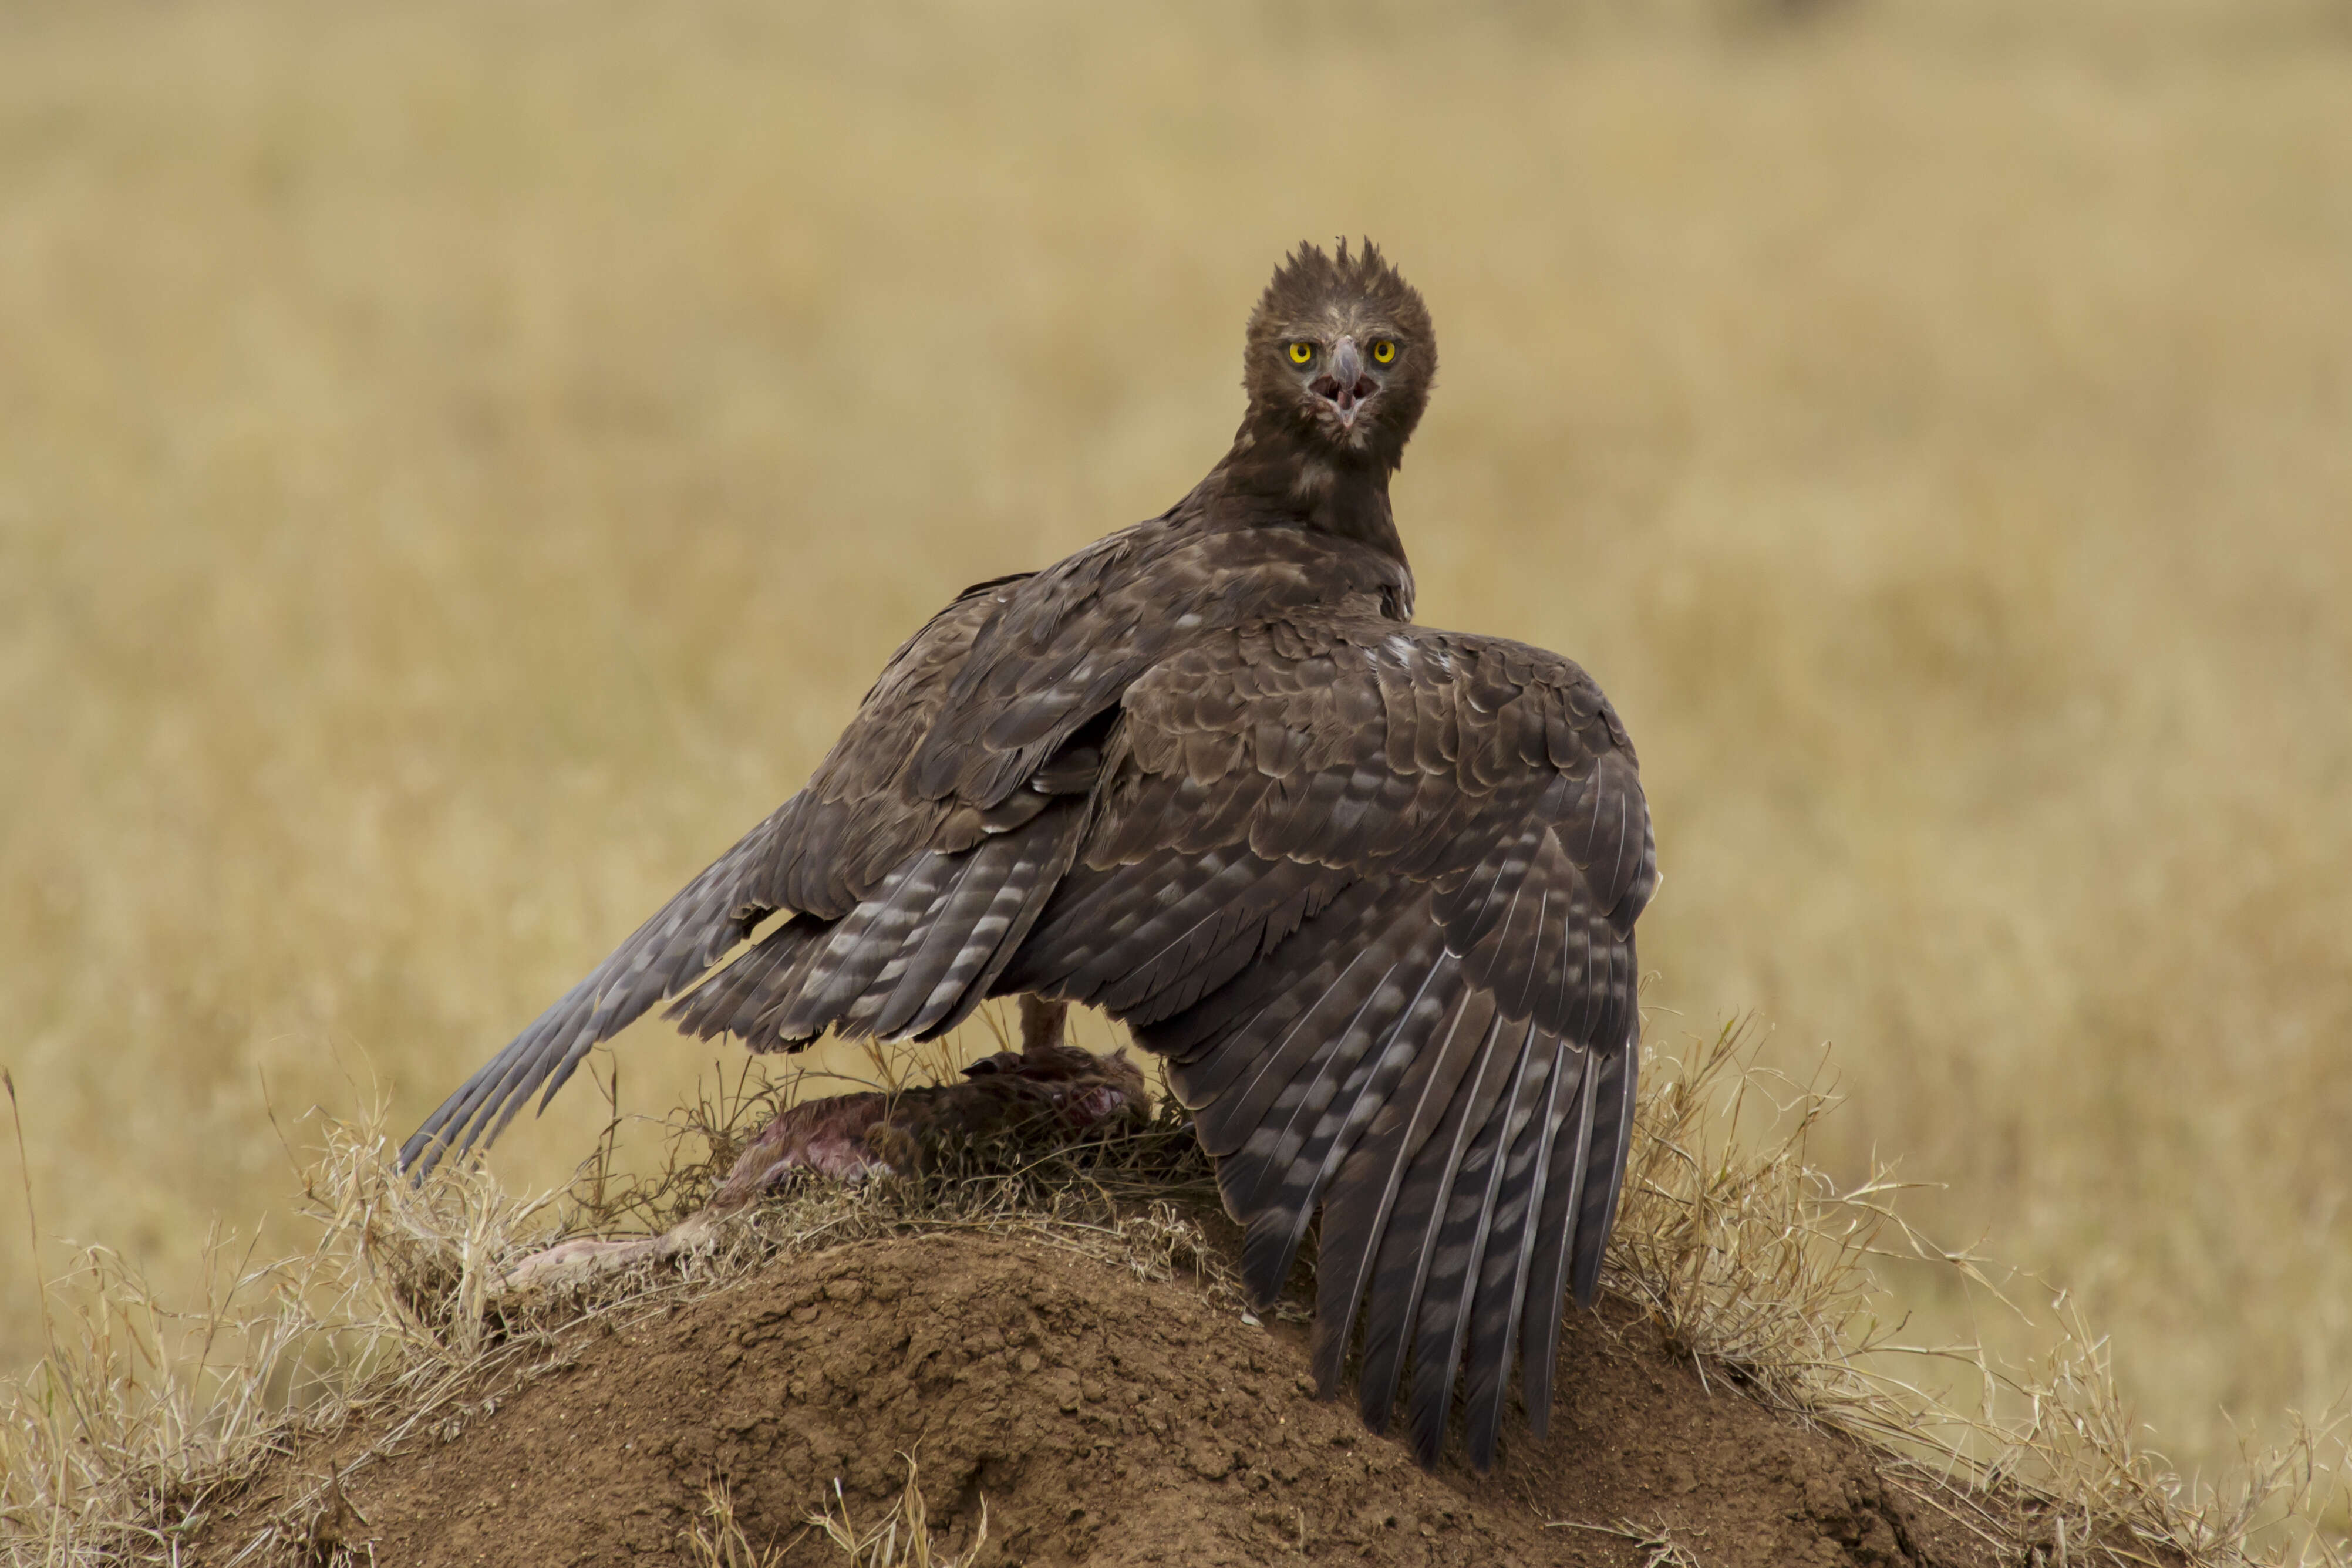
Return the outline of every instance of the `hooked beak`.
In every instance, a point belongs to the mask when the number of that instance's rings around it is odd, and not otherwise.
[[[1362,359],[1353,338],[1342,338],[1337,344],[1326,372],[1311,382],[1309,390],[1330,404],[1337,413],[1342,431],[1351,431],[1367,401],[1379,391],[1379,383],[1364,372]]]

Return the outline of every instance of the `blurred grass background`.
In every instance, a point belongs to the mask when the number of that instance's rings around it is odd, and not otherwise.
[[[1752,1009],[1799,1074],[1828,1042],[1852,1102],[1817,1152],[1852,1176],[1876,1153],[1926,1183],[1915,1217],[2078,1294],[2166,1451],[2188,1466],[2352,1381],[2352,8],[2315,0],[1454,7],[621,5],[0,7],[0,1052],[24,1095],[32,1188],[48,1235],[117,1243],[169,1281],[213,1220],[270,1213],[289,1176],[270,1118],[387,1092],[404,1127],[806,773],[895,643],[964,582],[1045,561],[1171,501],[1221,453],[1236,414],[1241,319],[1278,253],[1302,236],[1374,234],[1430,297],[1444,346],[1442,386],[1396,492],[1426,619],[1569,651],[1602,679],[1641,745],[1668,880],[1644,926],[1654,1038],[1671,1041]],[[515,1181],[560,1179],[606,1115],[584,1082],[498,1151]],[[623,1103],[658,1112],[714,1059],[646,1025],[623,1042]],[[26,1236],[0,1227],[0,1360],[28,1360],[39,1326]],[[1970,1333],[1961,1304],[1926,1293],[1909,1337]]]

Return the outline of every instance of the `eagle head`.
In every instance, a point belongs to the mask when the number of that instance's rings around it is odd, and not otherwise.
[[[1244,384],[1249,397],[1248,426],[1278,428],[1335,456],[1394,467],[1425,406],[1437,360],[1433,329],[1424,301],[1369,240],[1353,253],[1342,238],[1332,254],[1304,243],[1279,266],[1249,319]]]

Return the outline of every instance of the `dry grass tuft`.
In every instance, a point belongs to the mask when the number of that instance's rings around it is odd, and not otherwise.
[[[738,1075],[673,1114],[664,1159],[642,1178],[592,1158],[568,1192],[516,1199],[478,1166],[441,1170],[420,1189],[396,1176],[382,1128],[326,1124],[302,1188],[314,1243],[296,1256],[257,1265],[252,1244],[215,1237],[213,1284],[194,1311],[168,1308],[120,1258],[94,1249],[54,1296],[61,1308],[49,1353],[0,1410],[0,1544],[13,1560],[47,1565],[173,1561],[173,1547],[294,1439],[334,1431],[360,1413],[394,1416],[383,1442],[339,1473],[310,1478],[250,1545],[245,1562],[328,1561],[359,1524],[341,1491],[349,1476],[418,1434],[452,1437],[535,1373],[562,1363],[566,1338],[593,1321],[626,1320],[740,1281],[779,1253],[940,1229],[997,1233],[1240,1297],[1231,1269],[1191,1214],[1214,1200],[1209,1168],[1180,1116],[1166,1106],[1147,1126],[1051,1153],[979,1149],[960,1167],[851,1188],[809,1180],[722,1225],[700,1250],[543,1288],[498,1289],[515,1261],[566,1235],[639,1232],[694,1209],[754,1124],[793,1088]],[[2106,1349],[2065,1302],[2062,1351],[2035,1367],[2004,1368],[1980,1346],[1906,1349],[1869,1265],[1878,1257],[1932,1258],[1979,1292],[1994,1290],[1978,1259],[1936,1250],[1895,1213],[1899,1185],[1883,1176],[1842,1192],[1806,1161],[1806,1143],[1834,1101],[1758,1065],[1752,1039],[1729,1027],[1678,1061],[1653,1061],[1607,1282],[1706,1376],[1875,1448],[1899,1483],[1972,1529],[2004,1562],[2231,1568],[2252,1563],[2343,1568],[2343,1546],[2313,1527],[2345,1488],[2340,1441],[2305,1427],[2280,1451],[2252,1455],[2220,1485],[2185,1483],[2142,1446],[2116,1388]],[[884,1520],[859,1525],[836,1496],[810,1519],[857,1564],[950,1564],[929,1542],[912,1458],[904,1494]],[[773,1560],[736,1526],[722,1477],[714,1479],[690,1546],[705,1563],[746,1568]],[[1896,1373],[1902,1357],[1923,1354],[1974,1370],[1981,1399],[1958,1408]],[[1681,1547],[1630,1524],[1610,1527],[1666,1565]]]
[[[446,1166],[420,1187],[401,1176],[380,1114],[359,1127],[329,1121],[303,1171],[300,1210],[314,1237],[306,1251],[257,1264],[256,1243],[216,1235],[206,1249],[206,1288],[194,1308],[170,1306],[117,1254],[93,1247],[50,1294],[60,1308],[47,1354],[25,1378],[0,1385],[0,1551],[43,1565],[172,1561],[175,1545],[299,1437],[333,1432],[361,1414],[394,1414],[381,1451],[425,1432],[451,1439],[514,1385],[559,1361],[565,1338],[592,1321],[629,1320],[741,1280],[776,1254],[926,1231],[978,1229],[1112,1263],[1155,1281],[1183,1275],[1239,1300],[1233,1273],[1181,1205],[1214,1199],[1207,1165],[1185,1124],[1169,1109],[1126,1137],[1046,1153],[979,1149],[927,1175],[847,1186],[804,1181],[727,1226],[712,1245],[670,1261],[575,1278],[560,1288],[502,1291],[498,1284],[518,1260],[569,1235],[636,1233],[697,1209],[748,1132],[797,1085],[738,1078],[672,1113],[662,1161],[648,1176],[614,1171],[604,1148],[565,1191],[517,1198],[480,1164]],[[253,1561],[299,1560],[344,1530],[341,1485],[373,1452],[337,1474],[312,1478],[254,1543]]]
[[[709,1524],[698,1523],[691,1528],[687,1543],[696,1568],[774,1568],[782,1562],[787,1547],[754,1545],[736,1517],[730,1487],[723,1478],[715,1478],[704,1489],[704,1515]]]
[[[1698,1561],[1689,1549],[1674,1540],[1668,1529],[1623,1521],[1612,1525],[1599,1525],[1569,1521],[1549,1521],[1545,1528],[1572,1530],[1604,1535],[1627,1542],[1643,1554],[1639,1568],[1702,1568]]]
[[[1858,1326],[1866,1346],[1876,1289],[1864,1264],[1893,1217],[1885,1202],[1897,1189],[1883,1177],[1842,1193],[1805,1160],[1808,1138],[1832,1102],[1817,1090],[1794,1086],[1756,1064],[1749,1037],[1734,1025],[1701,1045],[1643,1098],[1608,1280],[1611,1289],[1647,1309],[1668,1348],[1785,1407],[1824,1409],[1865,1406],[1871,1395],[1850,1370]]]
[[[1937,1248],[1896,1211],[1903,1185],[1883,1170],[1843,1190],[1808,1160],[1808,1144],[1836,1098],[1758,1064],[1755,1035],[1736,1023],[1703,1042],[1645,1089],[1606,1285],[1643,1308],[1667,1347],[1775,1406],[1864,1441],[1885,1456],[1891,1474],[1923,1501],[1958,1519],[2007,1562],[2209,1564],[2352,1563],[2342,1527],[2352,1482],[2341,1420],[2315,1427],[2294,1417],[2282,1447],[2245,1449],[2219,1482],[2184,1480],[2147,1446],[2117,1386],[2107,1344],[2063,1295],[2044,1316],[2056,1343],[2033,1362],[2007,1365],[1980,1343],[1918,1348],[1898,1339],[1906,1322],[1871,1265],[1888,1257],[1943,1269],[1955,1287],[2022,1317],[1975,1255]],[[1969,1372],[1977,1397],[1958,1405],[1905,1372],[1920,1359]]]
[[[987,1515],[984,1499],[972,1540],[961,1555],[950,1555],[937,1547],[928,1528],[926,1502],[918,1483],[918,1465],[912,1455],[902,1455],[908,1468],[907,1480],[899,1497],[883,1519],[861,1530],[853,1523],[846,1500],[836,1479],[833,1496],[819,1513],[810,1516],[809,1523],[824,1531],[827,1539],[841,1550],[852,1568],[955,1568],[976,1561],[987,1539]]]
[[[1602,680],[1640,745],[1670,879],[1643,928],[1658,1007],[1706,1023],[1748,1007],[1776,1021],[1784,1071],[1834,1039],[1854,1112],[1818,1130],[1812,1162],[1858,1186],[1875,1149],[1902,1150],[1915,1218],[2067,1286],[2116,1340],[2128,1392],[2183,1464],[2214,1469],[2239,1423],[2327,1404],[2352,1376],[2352,94],[2344,0],[1855,0],[1794,28],[1709,26],[1769,0],[813,5],[93,1],[0,8],[0,1060],[16,1071],[46,1234],[99,1239],[189,1301],[210,1215],[290,1217],[263,1102],[359,1115],[346,1071],[372,1054],[407,1125],[809,772],[893,645],[966,582],[1045,562],[1181,495],[1233,429],[1238,324],[1274,256],[1304,236],[1372,232],[1431,298],[1448,370],[1396,494],[1425,619],[1560,648]],[[577,1087],[495,1154],[512,1190],[563,1181],[599,1110]],[[649,1025],[625,1048],[626,1104],[666,1109],[709,1061]],[[1996,1309],[1978,1331],[1949,1270],[1918,1266],[1920,1337],[2032,1341]],[[26,1366],[44,1344],[36,1291],[0,1290],[0,1365]],[[57,1273],[15,1223],[0,1228],[0,1281]]]

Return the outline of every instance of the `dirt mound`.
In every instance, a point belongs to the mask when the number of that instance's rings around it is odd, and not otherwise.
[[[385,1427],[366,1423],[280,1458],[201,1535],[189,1562],[226,1564],[292,1503],[344,1467],[340,1534],[356,1561],[382,1563],[688,1562],[713,1482],[724,1481],[745,1538],[794,1565],[841,1563],[841,1552],[804,1522],[838,1485],[854,1516],[878,1517],[899,1494],[911,1451],[941,1546],[960,1552],[987,1509],[988,1540],[977,1561],[993,1564],[1252,1564],[1300,1556],[1382,1563],[1670,1563],[1665,1537],[1708,1567],[1989,1563],[1944,1522],[1893,1492],[1853,1445],[1798,1428],[1665,1356],[1642,1324],[1576,1316],[1562,1355],[1562,1406],[1547,1444],[1513,1433],[1494,1475],[1416,1469],[1399,1444],[1363,1433],[1349,1407],[1310,1399],[1303,1331],[1284,1322],[1257,1327],[1190,1281],[1146,1282],[1110,1264],[1002,1237],[936,1235],[782,1258],[740,1286],[574,1340],[552,1365],[484,1394],[465,1416],[384,1454]]]

